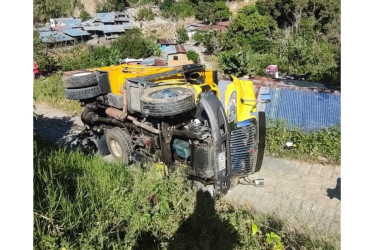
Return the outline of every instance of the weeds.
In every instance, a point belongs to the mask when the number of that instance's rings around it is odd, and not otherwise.
[[[62,82],[62,74],[54,74],[47,78],[34,80],[33,86],[34,100],[37,102],[46,103],[53,107],[71,111],[75,113],[81,113],[82,109],[78,101],[67,100],[64,94],[64,90]]]
[[[288,130],[285,125],[286,125],[285,121],[279,120],[281,121],[272,122],[266,132],[266,148],[269,153],[274,156],[281,157],[297,158],[305,160],[316,161],[320,161],[321,157],[327,162],[334,164],[340,164],[341,152],[341,134],[340,127],[336,126],[328,129],[323,129],[316,132],[306,133],[298,129]],[[289,150],[284,148],[285,142],[291,141],[297,146],[294,148]]]
[[[137,166],[124,167],[120,165],[104,162],[100,157],[86,156],[79,152],[69,152],[63,149],[55,149],[38,141],[34,145],[34,249],[41,249],[160,249],[220,249],[227,247],[234,249],[274,249],[274,247],[301,246],[311,241],[315,247],[334,248],[330,243],[312,241],[308,236],[292,238],[289,234],[284,233],[281,226],[275,229],[267,226],[273,224],[270,220],[259,219],[251,212],[241,207],[235,208],[224,200],[213,201],[207,193],[197,192],[192,189],[182,170],[173,172],[166,178],[152,165],[143,167]]]

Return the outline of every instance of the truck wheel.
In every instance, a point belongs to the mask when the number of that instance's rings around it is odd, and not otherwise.
[[[71,74],[69,73],[64,74],[63,79],[62,77],[63,84],[65,88],[72,88],[70,89],[79,88],[93,86],[97,86],[98,84],[97,78],[95,72],[91,71],[73,71],[75,72]]]
[[[91,87],[75,89],[65,89],[65,95],[67,99],[74,100],[81,100],[91,98],[100,95],[100,90],[99,86],[95,86]]]
[[[144,94],[140,99],[140,104],[141,112],[146,115],[158,117],[171,116],[183,113],[192,110],[195,106],[195,95],[193,90],[187,88],[177,87],[170,88],[166,88],[162,89],[152,90]]]
[[[128,132],[118,127],[117,127],[107,130],[106,137],[106,142],[109,150],[115,160],[127,166],[130,162],[130,158],[132,150],[133,150],[132,139]]]

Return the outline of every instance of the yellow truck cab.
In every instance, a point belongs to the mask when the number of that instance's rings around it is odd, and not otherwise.
[[[218,196],[225,193],[234,186],[235,179],[248,176],[260,170],[265,147],[265,112],[258,112],[256,106],[259,101],[269,101],[268,96],[263,100],[257,100],[252,82],[231,77],[231,81],[218,81],[217,71],[210,70],[199,64],[193,64],[171,67],[165,67],[123,64],[124,65],[104,67],[65,73],[63,80],[66,98],[80,101],[84,108],[81,117],[87,128],[84,134],[89,135],[97,141],[104,140],[113,158],[126,165],[139,161],[160,161],[169,167],[184,166],[188,176],[210,190],[213,196]]]

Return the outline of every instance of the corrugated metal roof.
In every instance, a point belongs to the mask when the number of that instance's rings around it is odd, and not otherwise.
[[[107,12],[105,13],[96,13],[94,19],[95,17],[95,21],[100,21],[104,23],[114,23],[115,15],[115,14],[111,12]]]
[[[63,34],[64,33],[72,37],[85,36],[90,35],[89,33],[83,30],[79,29],[65,29],[67,30],[63,30]]]
[[[145,58],[141,63],[142,65],[155,66],[166,66],[167,64],[166,60],[162,58],[158,58],[153,57],[149,58]]]
[[[59,32],[55,31],[50,31],[46,32],[43,32],[39,33],[39,37],[41,38],[42,42],[46,43],[50,43],[67,41],[71,41],[75,40],[71,37]]]
[[[177,43],[175,39],[157,39],[160,44],[173,45],[177,45]]]
[[[175,54],[177,53],[176,48],[176,46],[174,45],[169,45],[171,46],[167,46],[164,50],[164,53],[168,55],[171,54]]]
[[[186,53],[186,51],[183,45],[176,45],[176,49],[177,53]]]
[[[103,32],[106,33],[121,33],[125,32],[125,30],[129,29],[133,26],[131,25],[127,25],[123,24],[125,25],[107,25],[101,26]]]
[[[186,51],[183,45],[169,45],[171,46],[167,46],[164,50],[164,54],[165,53],[168,55],[173,54],[177,54],[181,53],[185,54],[186,52]]]
[[[54,18],[55,22],[59,22],[65,24],[67,26],[80,26],[81,24],[81,19],[69,18]]]
[[[125,30],[133,28],[133,24],[131,23],[125,23],[118,25],[104,25],[100,23],[95,23],[91,25],[86,24],[88,25],[83,26],[83,29],[87,31],[101,31],[105,33],[123,33]]]
[[[50,31],[50,28],[48,27],[39,27],[37,30],[40,32],[45,32]]]
[[[290,129],[299,128],[306,132],[316,131],[321,129],[330,127],[341,123],[341,98],[340,94],[304,91],[301,89],[290,89],[266,87],[262,86],[259,91],[259,94],[271,94],[271,102],[266,104],[258,103],[258,111],[266,111],[266,116],[269,126],[271,126],[271,121],[285,119],[287,128]]]

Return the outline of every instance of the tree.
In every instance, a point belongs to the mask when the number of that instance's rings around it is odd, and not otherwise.
[[[199,56],[197,52],[190,50],[188,51],[187,52],[187,58],[192,61],[194,62],[192,63],[197,63],[201,60],[199,60]]]
[[[197,19],[202,21],[206,23],[214,23],[218,21],[224,21],[229,19],[232,13],[230,11],[225,2],[221,1],[215,2],[206,2],[200,1],[196,7],[195,8],[196,13],[195,15]]]
[[[118,50],[122,58],[143,58],[151,56],[159,52],[155,48],[155,43],[156,39],[153,37],[146,37],[142,34],[140,29],[136,28],[132,29],[126,31],[124,35],[120,36],[114,43],[113,41],[112,47]]]
[[[50,54],[50,52],[46,45],[42,43],[42,42],[39,37],[39,33],[38,31],[34,31],[33,38],[33,58],[37,63],[39,67],[39,69],[42,73],[47,74],[51,73],[55,71],[59,68],[59,66],[57,62]]]
[[[80,14],[80,18],[83,22],[84,21],[91,19],[91,17],[89,13],[83,9],[84,10],[81,10]]]
[[[155,16],[155,15],[151,9],[152,8],[148,8],[142,7],[139,11],[137,15],[137,20],[146,21],[154,20]]]
[[[180,44],[184,44],[187,40],[188,42],[189,38],[186,30],[182,27],[177,29],[177,43]]]

